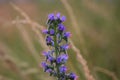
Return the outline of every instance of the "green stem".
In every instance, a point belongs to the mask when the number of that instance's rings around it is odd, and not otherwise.
[[[55,26],[54,31],[55,29],[54,41],[55,52],[56,60],[59,55],[57,47],[58,47],[57,40],[57,30]],[[56,63],[57,74],[58,76],[57,76],[59,79],[59,65]]]
[[[56,37],[57,38],[55,33],[54,40],[54,45],[55,49],[56,59],[58,56],[57,45],[57,41]],[[56,32],[56,31],[55,30],[55,32]]]

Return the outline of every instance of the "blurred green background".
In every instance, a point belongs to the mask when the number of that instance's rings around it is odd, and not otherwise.
[[[31,28],[31,25],[27,24],[12,24],[12,21],[16,19],[17,16],[21,19],[25,19],[21,14],[20,12],[16,11],[10,3],[12,3],[16,5],[21,9],[33,20],[41,25],[46,26],[47,14],[52,13],[61,12],[61,14],[66,16],[67,20],[64,24],[66,25],[67,29],[68,32],[69,30],[72,34],[71,40],[72,39],[75,45],[81,52],[83,56],[87,61],[90,70],[92,75],[94,76],[96,80],[120,80],[120,0],[0,0],[0,80],[55,80],[55,78],[51,78],[48,74],[43,72],[43,71],[39,66],[39,62],[43,61],[45,59],[44,58],[41,54],[42,51],[44,51],[43,45],[40,45],[38,39],[40,40],[35,33]],[[79,76],[78,80],[86,80],[83,69],[82,65],[77,61],[76,54],[73,50],[69,49],[68,51],[69,55],[69,60],[67,64],[69,69],[69,71],[73,71],[74,72]]]

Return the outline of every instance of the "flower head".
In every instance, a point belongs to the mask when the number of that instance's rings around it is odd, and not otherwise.
[[[51,37],[49,35],[48,37],[47,35],[46,40],[47,45],[55,46],[54,45],[54,43]]]
[[[67,17],[63,16],[59,19],[63,22],[67,19],[65,18]]]
[[[43,32],[41,33],[48,34],[48,30],[45,29],[41,31]]]
[[[54,14],[52,13],[48,15],[48,19],[50,20],[54,20]]]
[[[51,73],[53,71],[52,67],[49,66],[46,62],[42,62],[41,65],[43,68],[45,72],[47,72]]]
[[[50,68],[49,67],[46,71],[46,72],[51,73],[53,70]]]
[[[65,51],[70,48],[69,44],[66,44],[61,46],[61,51]]]
[[[58,26],[58,30],[61,32],[62,32],[66,29],[65,28],[63,24],[59,24]]]
[[[49,36],[47,36],[46,39],[47,42],[51,42],[52,40],[53,39]]]
[[[65,73],[67,70],[66,66],[61,66],[59,69],[59,70],[61,73]]]
[[[56,16],[58,18],[60,18],[60,13],[57,13]]]
[[[65,32],[64,35],[65,38],[67,38],[71,36],[71,33],[69,32]]]
[[[54,29],[50,29],[50,33],[49,31],[50,35],[54,35],[55,33]]]
[[[71,72],[68,76],[70,80],[77,80],[78,76],[77,78],[76,74],[72,73]]]
[[[45,51],[41,53],[46,57],[51,54],[49,53],[51,52],[47,52]]]
[[[56,60],[55,59],[51,54],[50,56],[49,54],[48,59],[50,62],[51,63],[52,63]]]
[[[43,54],[46,58],[47,61],[49,57],[51,55],[50,52],[51,51],[45,52],[44,50]]]
[[[54,51],[49,51],[47,52],[43,52],[43,54],[46,58],[46,62],[47,60],[50,61],[52,64],[55,60],[56,59],[52,56],[53,52]]]
[[[41,65],[43,68],[45,72],[49,69],[48,66],[49,65],[45,62],[42,62]]]
[[[56,61],[58,64],[62,64],[66,63],[66,62],[68,59],[68,55],[66,54],[62,54],[58,57],[57,57]]]
[[[41,68],[42,67],[44,68],[48,66],[46,62],[42,62],[41,64]]]

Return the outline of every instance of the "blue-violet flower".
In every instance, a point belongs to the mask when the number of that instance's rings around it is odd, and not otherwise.
[[[62,18],[60,13],[54,14],[52,13],[48,15],[47,27],[48,25],[47,29],[46,29],[42,31],[45,35],[46,33],[46,42],[47,46],[50,46],[51,48],[51,50],[46,52],[43,52],[43,56],[44,55],[46,59],[45,62],[42,62],[41,65],[43,67],[44,71],[49,73],[51,77],[52,76],[53,76],[57,78],[57,80],[76,80],[77,78],[76,74],[72,73],[67,73],[67,67],[65,65],[66,61],[67,63],[68,57],[67,50],[68,50],[70,46],[69,47],[69,43],[68,39],[71,35],[71,33],[70,32],[66,32],[66,29],[64,25],[63,26],[63,22],[67,19],[66,18],[65,16],[62,16]]]

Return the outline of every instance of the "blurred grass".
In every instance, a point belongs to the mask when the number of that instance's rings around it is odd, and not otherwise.
[[[67,20],[65,23],[66,26],[68,31],[71,31],[73,36],[71,38],[75,44],[82,52],[82,54],[88,62],[88,64],[92,73],[95,76],[96,80],[113,80],[110,76],[98,71],[99,72],[96,72],[95,67],[99,67],[104,68],[114,73],[119,80],[120,78],[120,48],[120,26],[120,12],[119,7],[120,1],[118,0],[70,0],[68,1],[72,8],[73,8],[74,14],[75,15],[79,26],[78,27],[79,30],[82,31],[82,35],[84,39],[85,44],[84,42],[83,48],[78,38],[81,36],[76,35],[75,30],[70,21],[70,17],[68,13],[61,2],[57,0],[35,0],[34,2],[30,2],[29,0],[23,3],[16,3],[18,1],[16,0],[15,3],[29,15],[32,19],[41,24],[45,26],[46,19],[48,14],[52,12],[60,12],[66,16],[67,16]],[[19,30],[17,29],[15,25],[7,24],[18,16],[22,16],[19,13],[14,10],[8,2],[4,3],[5,4],[0,5],[0,43],[1,43],[8,47],[11,51],[12,52],[7,52],[4,54],[11,56],[14,61],[15,59],[15,63],[20,70],[22,74],[33,68],[37,69],[37,72],[36,72],[25,74],[28,78],[26,79],[31,80],[45,80],[49,79],[53,80],[54,79],[50,78],[48,74],[44,73],[42,69],[37,67],[39,66],[38,65],[34,58],[30,53],[31,53],[24,42],[21,35],[20,34]],[[70,58],[67,65],[68,65],[70,71],[73,71],[77,73],[79,77],[79,80],[85,80],[84,74],[80,63],[78,63],[76,57],[75,53],[71,50],[67,51],[69,52]],[[21,77],[19,73],[15,73],[11,68],[7,68],[10,66],[3,65],[6,63],[4,61],[0,59],[0,77],[3,76],[8,78],[4,80],[26,80]],[[29,34],[31,38],[37,52],[40,56],[40,62],[42,61],[44,57],[40,54],[43,50],[41,46],[43,46],[38,44],[37,38],[32,30],[31,31],[30,25],[23,25]],[[84,53],[84,47],[86,48],[88,54]],[[0,44],[0,48],[4,46]]]

